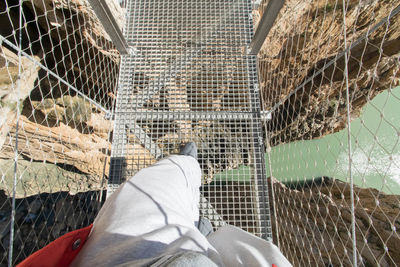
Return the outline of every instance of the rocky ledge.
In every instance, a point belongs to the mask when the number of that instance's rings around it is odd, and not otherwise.
[[[292,263],[296,266],[351,266],[352,259],[351,214],[350,188],[349,184],[332,178],[322,177],[309,182],[293,183],[285,185],[274,179],[272,180],[275,194],[275,203],[276,215],[272,218],[274,229],[278,230],[280,248]],[[400,227],[400,195],[388,195],[371,188],[361,188],[354,186],[355,212],[356,242],[358,257],[364,266],[398,266],[400,262],[400,237],[397,231]]]
[[[346,124],[346,89],[344,81],[344,56],[340,53],[344,51],[343,32],[343,8],[341,1],[329,0],[304,1],[298,0],[287,0],[259,55],[259,70],[264,108],[272,111],[272,119],[266,124],[272,146],[297,140],[312,139],[336,132],[344,128]],[[347,13],[346,22],[348,46],[352,45],[349,51],[348,72],[351,107],[351,117],[358,117],[363,106],[380,92],[399,85],[400,65],[400,14],[395,15],[387,22],[373,30],[374,26],[383,21],[398,5],[392,0],[351,1],[347,1]],[[368,38],[360,38],[369,32]]]

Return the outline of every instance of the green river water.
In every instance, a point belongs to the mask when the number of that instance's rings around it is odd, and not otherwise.
[[[386,90],[378,95],[364,107],[359,118],[355,119],[351,122],[352,168],[353,179],[355,184],[362,187],[371,187],[390,194],[400,194],[400,86],[390,90]],[[348,145],[347,128],[336,133],[327,135],[319,139],[303,141],[298,141],[273,147],[271,153],[271,166],[273,176],[282,182],[292,182],[305,180],[323,176],[327,176],[348,182]],[[249,181],[251,174],[250,169],[244,165],[240,168],[220,173],[213,179],[222,180]],[[266,155],[267,169],[267,175],[271,176],[268,164],[268,156]]]

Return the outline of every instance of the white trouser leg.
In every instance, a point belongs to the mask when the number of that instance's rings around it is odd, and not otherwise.
[[[217,261],[219,257],[214,249],[207,240],[194,225],[199,216],[198,205],[200,195],[199,190],[201,183],[201,171],[198,162],[192,157],[175,155],[162,160],[150,167],[140,171],[109,197],[96,218],[92,232],[86,244],[75,260],[74,265],[94,266],[98,265],[103,266],[120,264],[124,262],[135,261],[143,263],[150,259],[164,255],[171,255],[181,251],[188,250],[199,252]]]

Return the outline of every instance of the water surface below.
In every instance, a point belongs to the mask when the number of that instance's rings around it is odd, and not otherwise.
[[[390,194],[400,194],[400,147],[399,143],[400,133],[400,86],[390,90],[386,90],[378,95],[364,107],[359,118],[355,119],[351,122],[352,170],[355,185],[363,187],[371,187]],[[279,180],[285,182],[294,182],[326,176],[349,182],[348,175],[349,158],[347,128],[336,133],[327,135],[319,139],[298,141],[273,147],[271,153],[271,159],[272,175]],[[251,176],[251,170],[244,165],[237,169],[226,171],[216,175],[215,180],[224,181],[224,180],[249,181]],[[267,170],[267,175],[270,176],[270,171],[266,154]]]
[[[355,184],[362,187],[372,187],[390,194],[400,194],[400,147],[399,143],[400,129],[400,86],[390,90],[386,90],[378,95],[364,107],[359,118],[355,119],[351,122],[352,171]],[[327,135],[319,139],[295,142],[274,147],[271,152],[271,163],[273,176],[282,181],[293,181],[316,178],[322,176],[328,176],[348,182],[349,156],[347,128],[336,133]]]

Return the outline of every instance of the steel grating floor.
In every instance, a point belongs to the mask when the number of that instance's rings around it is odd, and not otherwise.
[[[109,183],[109,193],[116,189],[120,184],[139,170],[152,164],[159,158],[177,152],[179,145],[188,141],[195,141],[199,150],[199,161],[203,171],[202,201],[200,205],[201,213],[210,219],[216,228],[226,223],[235,225],[264,238],[271,238],[271,233],[265,171],[257,80],[256,57],[245,54],[247,46],[250,42],[253,35],[252,11],[251,0],[191,0],[187,1],[169,0],[131,0],[127,6],[128,15],[124,29],[124,35],[133,51],[131,55],[122,57],[116,107],[114,111],[115,122]]]

